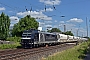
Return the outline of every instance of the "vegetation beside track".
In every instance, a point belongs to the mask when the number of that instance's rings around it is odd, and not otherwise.
[[[15,44],[2,44],[0,45],[0,49],[13,49],[18,47],[19,45],[20,47],[20,43],[18,42],[13,43]]]
[[[61,52],[55,53],[55,54],[48,57],[49,58],[41,59],[44,60],[83,60],[81,59],[85,58],[85,54],[86,54],[88,50],[88,46],[90,46],[90,38],[88,42],[84,42],[70,49],[65,50]]]
[[[8,41],[20,42],[21,41],[21,37],[18,37],[14,36],[16,37],[11,37],[7,38],[7,42]]]
[[[7,44],[0,44],[0,49],[13,49],[21,47],[20,42],[21,41],[20,37],[10,37],[6,39],[8,40],[6,41],[13,41],[15,43]]]

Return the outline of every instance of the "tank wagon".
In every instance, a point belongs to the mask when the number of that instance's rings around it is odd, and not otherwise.
[[[52,33],[46,32],[42,32],[38,30],[32,29],[28,30],[23,31],[21,39],[21,46],[24,48],[29,48],[38,47],[40,45],[44,45],[42,46],[47,45],[49,45],[58,44],[62,42],[65,42],[70,41],[68,42],[72,41],[76,41],[85,40],[88,40],[84,38],[82,39],[81,37],[81,39],[78,37],[67,35],[62,34],[58,33]]]

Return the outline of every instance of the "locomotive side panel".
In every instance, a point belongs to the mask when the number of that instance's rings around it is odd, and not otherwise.
[[[57,35],[50,34],[46,34],[44,35],[45,37],[45,41],[57,41]]]

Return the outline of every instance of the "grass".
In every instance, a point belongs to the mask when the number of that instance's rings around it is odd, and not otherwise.
[[[85,54],[86,54],[88,49],[87,48],[89,44],[90,46],[90,41],[88,42],[84,42],[70,49],[65,50],[61,52],[56,53],[46,58],[41,59],[44,60],[83,60],[81,59],[85,58]]]

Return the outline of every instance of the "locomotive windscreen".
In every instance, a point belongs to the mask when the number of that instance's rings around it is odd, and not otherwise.
[[[22,37],[31,37],[32,30],[31,32],[31,30],[27,30],[23,32]]]

